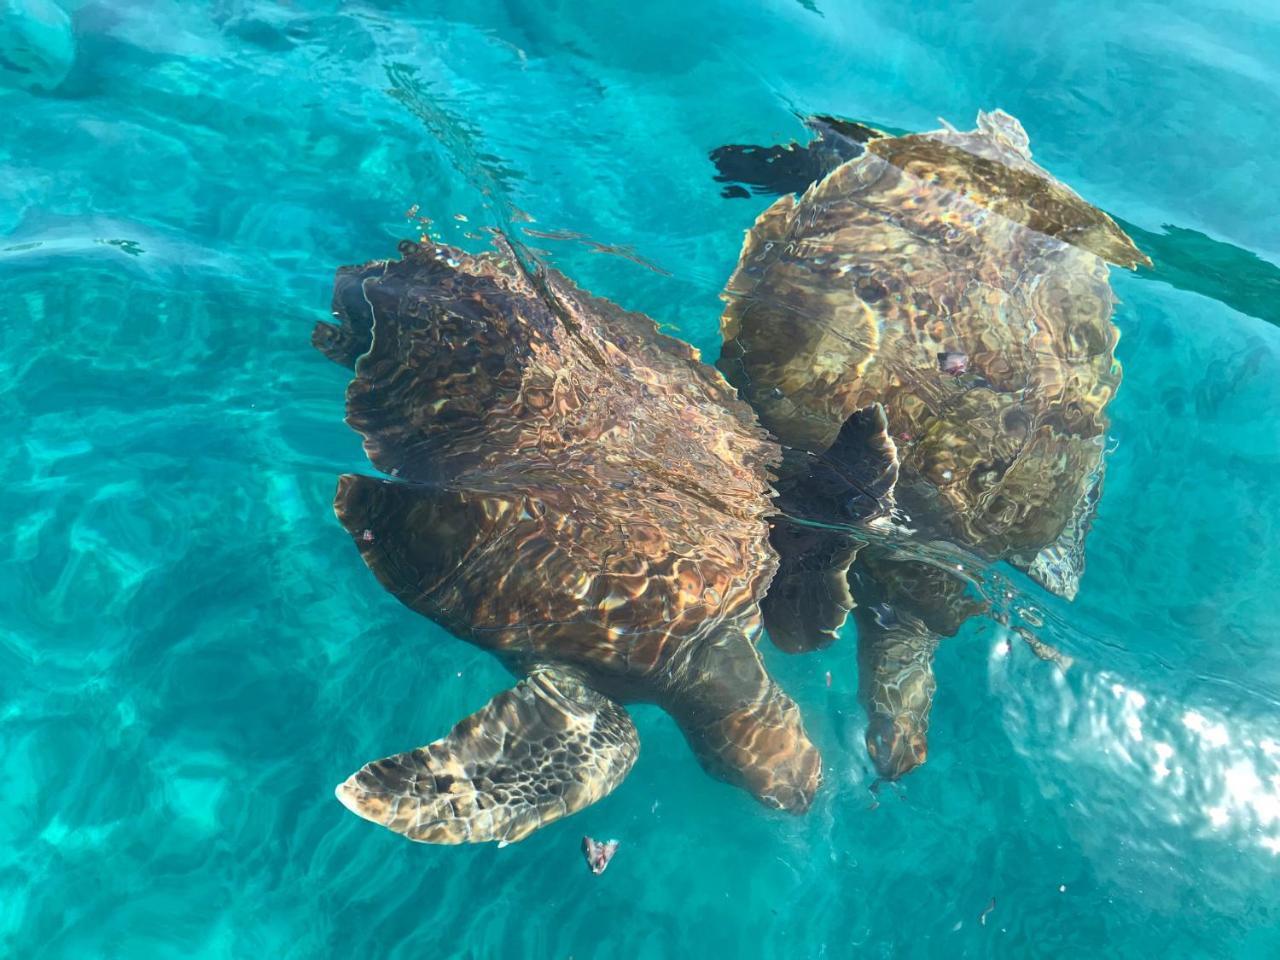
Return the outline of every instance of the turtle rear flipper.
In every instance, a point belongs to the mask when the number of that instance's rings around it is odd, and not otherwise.
[[[588,806],[610,793],[628,774],[640,749],[635,727],[624,708],[567,673],[548,668],[536,670],[511,689],[499,693],[483,709],[459,722],[449,734],[427,746],[371,762],[336,788],[337,798],[354,813],[417,841],[448,844],[494,841],[504,844],[520,840],[535,829]]]
[[[728,184],[721,193],[726,198],[793,193],[801,193],[841,164],[862,154],[866,141],[886,135],[880,131],[859,123],[819,114],[805,120],[805,125],[817,135],[811,143],[767,146],[732,144],[719,147],[709,154],[717,169],[716,182]]]
[[[883,546],[870,546],[860,554],[849,585],[857,603],[859,698],[869,717],[865,744],[880,776],[894,781],[925,762],[931,709],[936,686],[933,669],[934,653],[943,636],[953,636],[968,618],[982,611],[985,603],[972,595],[967,583],[949,571]]]
[[[1067,523],[1057,538],[1038,552],[1031,562],[1023,567],[1027,574],[1051,592],[1070,601],[1076,597],[1085,564],[1085,540],[1092,524],[1102,492],[1105,465],[1100,451],[1097,467],[1087,478],[1084,493],[1077,502]]]
[[[774,524],[770,542],[779,555],[779,569],[762,604],[766,628],[775,645],[788,652],[805,652],[831,645],[855,604],[847,583],[848,570],[863,542],[845,530],[795,522],[801,520],[832,524],[862,523],[889,515],[894,507],[893,492],[899,468],[896,446],[889,435],[886,413],[878,403],[852,413],[841,429],[834,444],[820,456],[791,450],[784,463],[785,476],[779,481],[779,505],[786,516]]]
[[[925,762],[927,755],[927,734],[936,681],[933,672],[933,659],[940,637],[919,619],[903,611],[897,611],[882,602],[857,609],[859,699],[869,715],[865,740],[868,753],[881,777],[896,780]]]
[[[769,675],[757,648],[758,618],[752,617],[745,623],[731,624],[682,648],[665,667],[670,681],[669,694],[661,704],[677,722],[704,769],[717,778],[745,789],[767,806],[801,815],[809,808],[822,780],[822,757],[806,733],[799,707]]]

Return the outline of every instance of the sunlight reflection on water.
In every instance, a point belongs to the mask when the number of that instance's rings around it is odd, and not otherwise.
[[[1252,843],[1274,854],[1280,852],[1280,729],[1268,720],[1230,719],[1214,706],[1190,707],[1169,695],[1144,691],[1115,673],[1078,665],[1064,673],[1056,672],[1052,683],[1031,686],[1021,681],[1009,658],[1010,631],[1000,628],[988,655],[991,689],[1003,699],[1005,728],[1021,753],[1030,758],[1042,758],[1048,750],[1055,760],[1073,766],[1105,767],[1110,778],[1131,796],[1127,804],[1109,813],[1139,820],[1143,829],[1152,828],[1154,819],[1189,828],[1194,835],[1233,844]]]

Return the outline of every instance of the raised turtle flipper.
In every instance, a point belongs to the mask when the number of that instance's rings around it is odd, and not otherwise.
[[[888,420],[883,404],[874,403],[855,412],[845,421],[834,443],[823,454],[811,455],[808,475],[803,482],[803,497],[799,499],[807,509],[828,520],[860,522],[887,516],[894,509],[894,490],[899,474],[899,462],[896,445],[889,433]]]
[[[417,841],[448,844],[494,841],[504,844],[519,840],[539,827],[584,808],[610,793],[625,777],[639,754],[637,732],[625,709],[565,671],[539,668],[511,689],[499,693],[483,709],[459,722],[447,736],[419,749],[371,762],[336,788],[337,798],[354,813]]]
[[[848,570],[863,542],[847,531],[803,522],[857,524],[885,517],[893,511],[893,489],[900,471],[896,446],[889,435],[886,414],[881,404],[874,404],[851,414],[831,447],[822,454],[788,450],[778,485],[778,503],[784,515],[772,527],[770,542],[779,555],[779,569],[762,604],[766,628],[775,645],[788,652],[805,652],[831,645],[855,604],[847,583]]]
[[[817,137],[805,146],[795,143],[767,146],[732,144],[719,147],[709,154],[717,169],[716,182],[726,184],[721,195],[729,198],[802,192],[845,161],[862,155],[865,142],[886,134],[867,125],[819,114],[805,120],[805,124]]]

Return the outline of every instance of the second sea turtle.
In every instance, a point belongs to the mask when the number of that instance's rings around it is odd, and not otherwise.
[[[787,650],[807,650],[830,643],[853,610],[859,634],[859,693],[869,717],[866,745],[881,776],[897,778],[925,760],[934,682],[932,662],[936,644],[981,608],[962,579],[882,540],[868,545],[841,524],[866,516],[891,517],[925,541],[947,541],[988,561],[1008,561],[1062,597],[1074,597],[1083,567],[1083,544],[1102,485],[1108,405],[1121,380],[1108,262],[1131,269],[1150,263],[1113,220],[1032,161],[1027,134],[1012,115],[979,112],[976,129],[890,136],[865,126],[823,117],[809,148],[724,148],[713,155],[722,170],[768,189],[780,182],[791,189],[756,219],[724,294],[722,370],[788,451],[779,485],[781,508],[792,520],[776,523],[772,537],[782,565],[763,608],[772,640]],[[868,463],[866,453],[878,442],[884,448]],[[816,182],[802,184],[816,166]]]

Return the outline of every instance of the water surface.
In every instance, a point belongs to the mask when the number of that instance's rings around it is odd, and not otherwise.
[[[1280,171],[1272,145],[1280,102],[1280,17],[1265,3],[869,3],[477,2],[464,4],[137,0],[81,0],[65,18],[46,0],[8,0],[0,27],[0,349],[3,480],[12,520],[0,554],[0,953],[12,957],[645,956],[1274,956],[1280,948],[1276,871],[1280,852],[1280,553],[1280,317]],[[665,714],[637,707],[642,756],[624,786],[604,802],[509,849],[417,847],[348,815],[331,789],[360,763],[432,739],[511,682],[496,662],[397,605],[366,571],[329,511],[336,474],[366,468],[357,436],[342,424],[343,373],[308,347],[310,326],[325,315],[335,266],[393,254],[397,240],[425,229],[478,250],[483,226],[573,233],[626,250],[658,270],[569,239],[526,238],[585,287],[653,317],[715,358],[721,289],[762,200],[721,200],[706,153],[725,142],[770,143],[804,135],[795,113],[829,111],[897,129],[929,129],[999,105],[1024,122],[1038,162],[1121,220],[1158,263],[1151,276],[1115,272],[1125,382],[1111,409],[1114,447],[1080,596],[1068,605],[1005,569],[1019,610],[1076,662],[1065,674],[978,619],[940,649],[929,764],[876,798],[862,744],[853,636],[820,656],[789,658],[766,649],[771,669],[800,703],[828,765],[826,787],[807,818],[784,818],[704,775]],[[607,875],[592,878],[577,847],[583,832],[623,841]]]

